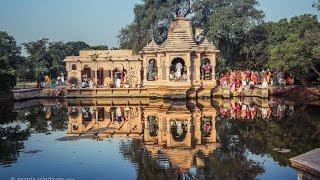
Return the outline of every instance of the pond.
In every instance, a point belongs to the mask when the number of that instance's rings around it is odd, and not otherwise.
[[[306,152],[320,146],[320,106],[297,104],[283,99],[273,98],[267,100],[255,98],[234,99],[223,99],[184,101],[170,101],[159,99],[154,100],[92,99],[78,99],[61,101],[55,100],[34,100],[8,105],[0,108],[0,179],[80,179],[254,179],[297,179],[297,171],[290,166],[289,158]]]

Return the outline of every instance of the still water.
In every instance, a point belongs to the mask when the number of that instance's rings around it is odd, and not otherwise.
[[[186,101],[174,101],[139,99],[81,99],[62,101],[35,100],[4,106],[0,109],[0,179],[38,178],[47,179],[114,179],[296,179],[296,170],[290,166],[289,158],[311,150],[320,146],[320,106],[296,104],[287,100],[277,99],[265,100],[254,98],[244,99],[225,99]]]

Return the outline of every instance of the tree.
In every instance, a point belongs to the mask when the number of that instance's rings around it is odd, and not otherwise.
[[[37,78],[41,76],[50,74],[53,68],[53,62],[48,52],[48,46],[49,40],[45,38],[35,41],[32,41],[27,43],[23,43],[24,46],[26,50],[29,55],[27,59],[32,65],[34,68],[35,73],[35,77]]]
[[[50,75],[50,77],[57,77],[61,73],[66,73],[65,65],[64,60],[66,56],[75,56],[79,55],[79,50],[85,49],[89,47],[89,45],[81,41],[73,42],[69,42],[65,43],[61,41],[51,42],[48,39],[44,38],[39,40],[26,43],[23,44],[28,54],[26,66],[30,66],[33,67],[34,79],[44,75]]]
[[[269,56],[267,51],[269,35],[271,23],[265,23],[260,25],[253,28],[244,34],[243,38],[243,42],[241,46],[240,51],[238,55],[235,59],[235,63],[234,65],[236,69],[240,69],[244,70],[245,69],[260,70],[265,68],[265,63]]]
[[[313,7],[317,9],[319,12],[320,10],[320,0],[317,1],[319,2],[314,2],[313,5]]]
[[[63,61],[67,55],[68,54],[67,49],[68,51],[66,44],[60,41],[56,42],[50,42],[47,49],[48,53],[49,54],[52,61],[52,66],[50,74],[54,77],[56,77],[61,73],[66,73],[65,62]]]
[[[23,59],[20,55],[21,46],[17,46],[15,39],[6,32],[4,31],[0,31],[0,78],[1,80],[0,91],[6,91],[12,88],[16,83],[16,76],[18,73],[19,63],[20,65]]]
[[[79,56],[79,51],[87,48],[90,47],[88,44],[82,41],[77,41],[75,42],[68,42],[65,44],[67,49],[67,56]]]
[[[300,83],[305,83],[305,78],[311,73],[316,73],[319,78],[320,74],[318,67],[320,62],[319,54],[320,44],[320,25],[318,21],[316,16],[307,14],[296,17],[294,17],[289,21],[285,20],[287,19],[282,20],[278,23],[274,24],[274,28],[270,37],[268,46],[268,50],[270,57],[268,61],[267,66],[276,71],[286,71],[291,72],[302,82]]]
[[[135,5],[134,12],[135,17],[133,22],[121,30],[118,36],[121,48],[133,49],[135,53],[141,50],[153,37],[157,43],[162,43],[166,39],[169,25],[174,16],[183,16],[192,19],[193,23],[196,27],[204,28],[204,32],[209,38],[209,40],[214,41],[218,48],[221,52],[220,59],[226,61],[228,65],[233,65],[235,59],[239,53],[241,45],[243,41],[243,35],[256,24],[262,22],[263,15],[262,11],[257,10],[255,6],[259,5],[257,0],[248,0],[244,1],[238,0],[214,0],[166,0],[162,1],[148,0],[144,0],[142,4]]]
[[[96,46],[90,46],[84,49],[89,50],[108,50],[108,46],[104,45],[100,45]]]
[[[172,19],[176,16],[186,16],[191,14],[193,5],[195,2],[192,0],[143,0],[143,4],[137,4],[134,9],[134,13],[135,17],[133,22],[126,27],[121,29],[118,36],[120,44],[120,48],[131,49],[135,52],[137,52],[140,50],[149,42],[154,38],[156,42],[161,43],[166,39],[169,25]]]
[[[243,37],[248,31],[257,25],[262,22],[264,15],[262,11],[255,9],[258,5],[258,1],[254,0],[248,0],[244,1],[236,0],[222,0],[218,1],[215,1],[215,3],[211,4],[212,8],[212,11],[208,18],[207,22],[204,22],[204,27],[207,35],[217,46],[220,51],[220,62],[222,58],[225,61],[227,66],[234,68],[234,61],[238,56],[240,52],[241,47],[244,41]]]

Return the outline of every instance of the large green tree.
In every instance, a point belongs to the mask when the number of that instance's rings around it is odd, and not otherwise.
[[[166,39],[169,25],[173,17],[178,16],[184,16],[192,19],[193,23],[196,27],[204,28],[204,32],[208,35],[209,39],[215,43],[221,51],[221,57],[229,63],[233,62],[237,54],[240,50],[240,46],[242,42],[242,35],[254,25],[261,21],[263,17],[263,13],[256,9],[258,2],[257,0],[174,0],[145,0],[140,4],[136,5],[134,9],[134,21],[120,31],[119,36],[120,48],[127,48],[132,49],[136,52],[140,51],[153,37],[157,43],[161,43]]]
[[[319,12],[320,10],[320,0],[316,1],[318,2],[314,2],[313,7],[317,9]]]
[[[0,31],[0,80],[1,84],[0,87],[0,91],[6,91],[13,87],[16,83],[16,76],[18,73],[19,66],[23,60],[23,59],[20,55],[20,53],[21,47],[17,45],[15,39],[6,32],[4,31]]]
[[[204,22],[204,27],[207,32],[207,36],[214,42],[220,51],[219,56],[219,61],[224,61],[227,66],[234,68],[235,60],[238,56],[240,52],[242,46],[244,42],[244,38],[245,34],[258,24],[262,22],[264,16],[263,12],[257,9],[258,4],[257,0],[221,0],[217,1],[212,1],[215,3],[211,3],[212,11],[208,18],[207,22]]]
[[[39,40],[26,43],[23,44],[28,54],[26,66],[30,66],[30,70],[34,74],[34,78],[45,75],[49,75],[52,77],[57,77],[60,73],[64,73],[66,72],[64,60],[66,56],[78,56],[80,50],[90,48],[90,46],[84,42],[80,41],[74,42],[69,42],[65,43],[61,41],[54,42],[54,41],[50,42],[48,39],[44,38]]]
[[[68,56],[77,56],[79,55],[79,51],[85,49],[89,48],[90,46],[86,43],[82,41],[74,41],[76,42],[70,41],[72,42],[68,42],[66,43],[67,53]]]
[[[302,83],[306,83],[304,79],[313,73],[320,77],[320,71],[319,67],[320,59],[320,25],[318,21],[316,16],[312,15],[302,15],[293,18],[289,21],[285,19],[282,20],[278,23],[273,24],[273,29],[270,35],[268,43],[268,52],[270,56],[268,61],[267,66],[276,71],[288,71],[293,73]]]

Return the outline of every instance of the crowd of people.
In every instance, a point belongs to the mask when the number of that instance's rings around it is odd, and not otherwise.
[[[36,83],[37,88],[54,88],[60,86],[66,86],[66,83],[64,74],[63,73],[59,75],[58,76],[57,78],[53,78],[51,79],[48,75],[42,76],[36,81],[37,85]]]
[[[293,85],[294,83],[294,78],[288,73],[283,72],[277,73],[272,73],[272,72],[268,70],[259,71],[243,70],[245,71],[239,70],[231,70],[223,74],[220,74],[219,77],[218,82],[220,86],[229,87],[231,91],[234,91],[238,89],[247,88],[252,88],[256,87],[261,88],[266,88],[270,86],[271,85]]]

